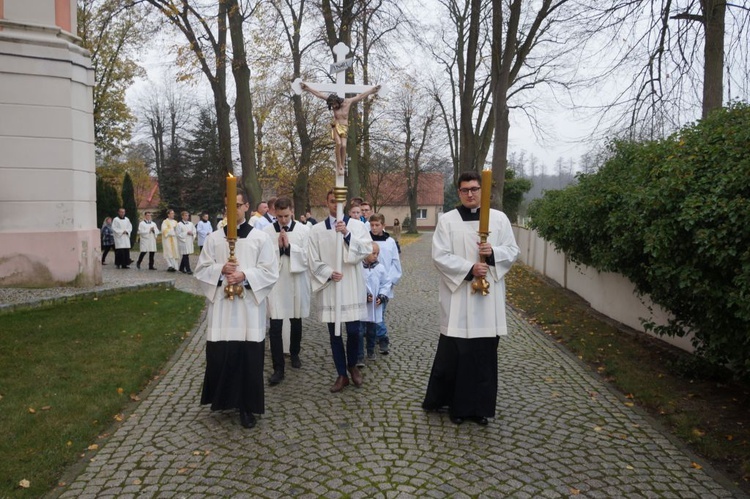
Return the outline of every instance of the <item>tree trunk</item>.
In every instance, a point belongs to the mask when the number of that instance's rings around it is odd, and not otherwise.
[[[702,117],[705,118],[712,111],[723,106],[723,81],[725,24],[726,2],[722,0],[701,0],[705,28],[703,94],[702,111]]]
[[[235,116],[237,124],[239,139],[239,148],[242,171],[243,184],[252,206],[256,206],[262,197],[262,190],[259,183],[255,153],[255,133],[252,110],[252,98],[249,85],[250,71],[247,62],[242,24],[243,18],[237,0],[226,0],[233,54],[232,61],[232,72],[234,77],[236,89]]]
[[[462,171],[477,170],[476,155],[473,113],[474,113],[474,98],[477,63],[477,57],[481,4],[481,0],[471,0],[471,6],[468,42],[466,47],[464,72],[463,77],[463,84],[460,90],[460,139],[459,166]]]

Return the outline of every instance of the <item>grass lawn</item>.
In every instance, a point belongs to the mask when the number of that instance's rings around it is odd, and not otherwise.
[[[691,356],[646,335],[618,327],[589,308],[587,303],[578,296],[544,280],[530,268],[517,263],[506,278],[508,302],[555,340],[582,360],[635,404],[641,407],[717,469],[725,471],[745,492],[750,492],[750,386],[735,383],[720,369],[702,363]]]
[[[90,446],[94,446],[113,423],[122,419],[122,411],[149,382],[160,375],[160,370],[195,326],[204,305],[203,298],[173,290],[160,289],[134,292],[70,302],[46,308],[17,311],[0,316],[0,423],[3,437],[0,441],[0,497],[39,497],[57,486],[59,478],[68,466],[76,461]]]

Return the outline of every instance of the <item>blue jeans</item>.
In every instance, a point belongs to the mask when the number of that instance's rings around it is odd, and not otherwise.
[[[339,376],[347,376],[347,367],[355,367],[359,348],[359,339],[360,321],[345,322],[347,340],[346,345],[346,349],[344,348],[343,335],[339,336],[335,336],[335,330],[334,323],[327,323],[330,337],[330,341],[333,358],[336,369]]]
[[[376,341],[376,336],[377,324],[372,322],[361,321],[359,337],[359,344],[358,359],[364,359],[364,354],[365,344],[366,342],[367,351],[368,355],[374,353]]]
[[[376,329],[377,341],[379,345],[389,345],[389,340],[387,328],[385,322],[385,315],[388,302],[382,304],[383,321],[376,324]]]

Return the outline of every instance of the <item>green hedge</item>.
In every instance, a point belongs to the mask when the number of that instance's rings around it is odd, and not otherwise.
[[[621,273],[631,279],[639,292],[649,294],[654,301],[672,312],[675,318],[668,326],[656,326],[646,320],[645,324],[660,334],[684,335],[687,330],[694,331],[697,351],[713,362],[725,364],[741,377],[750,378],[750,106],[738,103],[729,109],[718,110],[705,119],[662,141],[640,143],[616,142],[611,145],[612,156],[597,173],[579,176],[579,183],[562,191],[550,192],[530,206],[531,226],[575,261],[601,270]]]

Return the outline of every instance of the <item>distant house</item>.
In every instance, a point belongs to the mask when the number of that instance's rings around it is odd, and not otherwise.
[[[371,203],[375,211],[385,216],[387,229],[392,229],[394,219],[398,219],[402,225],[405,219],[410,216],[410,208],[408,203],[406,179],[402,173],[390,173],[383,175],[372,174],[369,192],[364,193],[362,197]],[[419,174],[417,193],[417,215],[416,219],[418,230],[431,230],[436,227],[438,216],[442,213],[444,198],[444,178],[442,173],[423,172]],[[324,219],[327,214],[326,207],[319,202],[314,204],[313,215],[319,220]]]
[[[161,201],[160,196],[158,179],[156,177],[150,176],[148,184],[141,186],[136,186],[135,190],[136,190],[135,194],[137,202],[139,220],[143,219],[145,212],[152,212],[154,220],[160,218],[159,207]]]
[[[385,216],[387,226],[392,227],[394,219],[398,218],[402,225],[405,218],[410,215],[410,209],[408,201],[406,180],[403,174],[386,174],[378,179],[374,174],[371,180],[369,196],[363,196],[372,204],[374,209]],[[421,230],[431,230],[436,227],[438,216],[443,212],[444,194],[444,178],[442,173],[423,172],[418,176],[417,199],[417,228]]]

